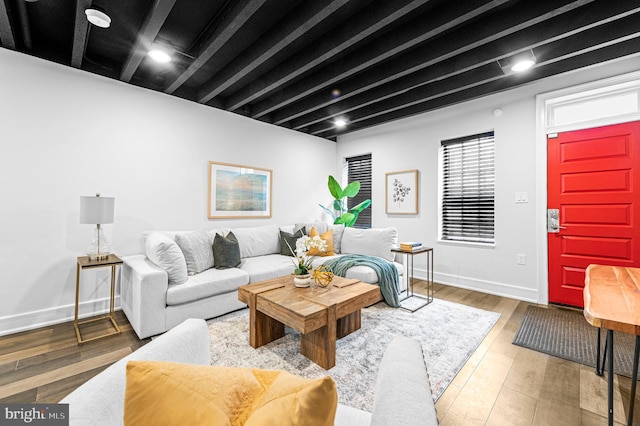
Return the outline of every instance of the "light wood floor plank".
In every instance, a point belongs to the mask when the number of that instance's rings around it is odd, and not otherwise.
[[[52,383],[59,380],[71,377],[91,369],[113,363],[132,352],[129,348],[125,348],[73,364],[42,373],[35,376],[23,379],[6,385],[0,386],[0,398],[5,398],[13,394],[19,393],[37,387]]]
[[[486,424],[492,426],[501,426],[505,425],[516,426],[529,426],[532,424],[537,403],[537,399],[519,392],[503,387],[499,395],[488,419]]]

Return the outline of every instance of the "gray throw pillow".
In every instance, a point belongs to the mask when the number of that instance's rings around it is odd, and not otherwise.
[[[212,267],[214,263],[212,247],[212,237],[210,233],[204,230],[185,233],[180,233],[176,235],[175,240],[182,251],[186,260],[188,275],[194,275]]]
[[[304,226],[293,234],[280,230],[281,248],[281,255],[290,256],[294,257],[296,248],[296,241],[305,235],[305,228]],[[292,249],[290,251],[289,245]]]
[[[233,233],[229,232],[226,237],[219,234],[215,235],[213,243],[214,264],[214,268],[219,269],[226,269],[238,266],[241,262],[239,245],[237,239]]]

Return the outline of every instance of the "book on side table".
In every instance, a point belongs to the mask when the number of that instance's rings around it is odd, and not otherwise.
[[[422,243],[418,242],[401,242],[399,246],[400,250],[407,251],[413,251],[422,248]]]

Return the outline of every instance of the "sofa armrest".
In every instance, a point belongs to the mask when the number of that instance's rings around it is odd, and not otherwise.
[[[205,321],[200,319],[189,319],[117,362],[82,385],[59,402],[69,404],[69,425],[74,426],[98,426],[123,425],[124,411],[124,401],[126,385],[126,363],[131,360],[149,360],[166,361],[202,365],[210,365],[210,345],[208,329]]]
[[[413,339],[396,336],[385,352],[377,376],[371,425],[437,425],[438,422],[426,367],[424,361],[421,343]]]
[[[124,256],[121,277],[121,302],[122,308],[136,333],[141,338],[146,338],[166,331],[165,320],[166,298],[168,287],[168,272],[151,263],[144,255]]]

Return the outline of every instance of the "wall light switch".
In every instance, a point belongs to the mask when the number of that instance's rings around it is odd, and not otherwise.
[[[525,254],[516,254],[516,260],[518,265],[525,265],[526,263],[526,259]]]
[[[527,192],[516,192],[515,195],[515,202],[518,203],[527,203],[528,201],[528,196]]]

